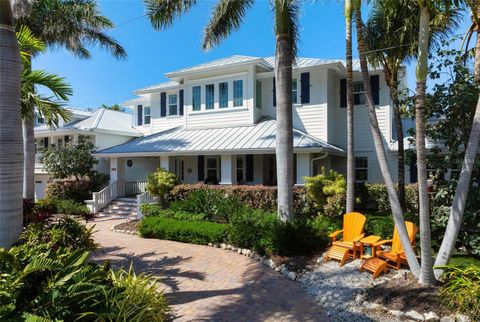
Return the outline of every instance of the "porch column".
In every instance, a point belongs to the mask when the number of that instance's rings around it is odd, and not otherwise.
[[[169,157],[170,156],[160,156],[160,167],[168,171],[170,170]]]
[[[126,194],[125,193],[125,160],[122,158],[112,157],[114,158],[110,158],[110,183],[117,182],[117,195],[121,196]]]
[[[296,181],[295,185],[304,185],[304,181],[303,177],[312,175],[310,173],[310,154],[308,153],[297,153],[296,172]]]
[[[232,155],[221,155],[221,180],[220,184],[229,185],[233,184],[232,167],[232,159],[233,161]]]

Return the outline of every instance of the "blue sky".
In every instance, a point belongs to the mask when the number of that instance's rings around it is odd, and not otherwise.
[[[213,1],[202,2],[181,18],[171,27],[163,31],[154,31],[146,17],[143,1],[100,1],[101,12],[110,18],[118,26],[108,33],[117,39],[127,51],[129,57],[125,60],[116,60],[106,51],[93,47],[91,49],[93,58],[89,60],[82,60],[61,49],[50,51],[38,57],[34,62],[34,68],[41,69],[56,73],[66,78],[73,88],[74,94],[67,105],[79,108],[96,108],[103,104],[109,105],[122,102],[133,97],[132,92],[136,89],[165,81],[164,73],[180,68],[236,54],[255,56],[270,56],[274,54],[274,44],[273,21],[268,1],[264,0],[257,1],[254,7],[247,14],[242,27],[216,48],[207,53],[202,50],[200,44],[203,28],[209,17]],[[300,23],[301,29],[300,56],[324,58],[344,58],[345,52],[343,2],[335,0],[321,0],[304,4]],[[413,66],[409,68],[409,86],[414,87],[414,71]],[[466,21],[456,33],[464,32],[468,27]]]

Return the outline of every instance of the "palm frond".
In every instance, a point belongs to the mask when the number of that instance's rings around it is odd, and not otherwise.
[[[66,101],[73,93],[71,86],[65,82],[65,78],[52,73],[47,72],[42,70],[34,70],[26,72],[22,76],[22,80],[24,80],[26,84],[31,84],[35,86],[43,86],[53,93],[56,98]]]
[[[253,5],[254,0],[219,0],[213,9],[210,20],[204,30],[204,35],[202,43],[203,50],[208,50],[217,45],[233,31],[237,30],[240,27],[247,10]]]
[[[146,0],[144,1],[146,8],[147,16],[148,16],[154,29],[162,29],[172,25],[175,19],[181,17],[182,14],[188,12],[197,2],[197,0]]]
[[[34,36],[31,31],[29,27],[22,25],[18,28],[16,34],[19,45],[20,51],[22,58],[22,60],[29,59],[31,56],[41,52],[44,52],[46,48],[45,43],[40,39]]]

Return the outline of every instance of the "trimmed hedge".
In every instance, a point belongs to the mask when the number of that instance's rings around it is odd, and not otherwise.
[[[92,181],[88,179],[82,179],[80,180],[59,180],[49,181],[47,185],[46,194],[46,198],[55,199],[68,199],[81,203],[92,198],[92,191],[93,185]]]
[[[175,211],[171,209],[163,209],[162,205],[156,204],[141,204],[141,210],[145,217],[154,217],[171,218],[179,220],[200,221],[205,220],[206,215],[202,214],[194,214],[182,211]]]
[[[224,192],[226,197],[233,196],[245,205],[255,209],[260,209],[269,212],[277,212],[277,187],[257,185],[253,186],[243,185],[222,186],[218,185],[194,184],[182,184],[174,187],[170,194],[170,201],[185,200],[194,191],[205,189],[218,190]],[[304,217],[315,217],[317,212],[313,203],[307,195],[306,189],[302,187],[293,187],[294,201],[294,212],[297,216]]]
[[[227,225],[203,221],[198,221],[178,220],[170,218],[154,217],[146,217],[141,222],[139,226],[140,235],[145,238],[154,238],[170,240],[204,245],[208,243],[220,243],[224,241],[226,236]]]

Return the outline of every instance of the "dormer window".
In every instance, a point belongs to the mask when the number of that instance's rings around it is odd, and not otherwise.
[[[201,87],[199,86],[194,86],[192,89],[192,105],[193,111],[199,111],[201,108]]]
[[[297,86],[297,80],[298,79],[294,78],[292,80],[292,102],[293,104],[297,104],[297,97],[298,93]]]
[[[214,107],[214,84],[209,84],[205,86],[206,92],[206,109],[213,109]]]
[[[178,115],[178,111],[177,96],[176,94],[170,94],[172,95],[168,95],[168,99],[169,107],[168,112],[169,110],[169,115]]]
[[[150,124],[151,120],[150,113],[150,107],[145,107],[144,110],[144,125],[146,125]]]
[[[233,105],[234,107],[243,106],[243,80],[237,80],[233,82]]]
[[[222,82],[220,83],[219,84],[219,107],[222,108],[227,108],[228,106],[228,82]]]

